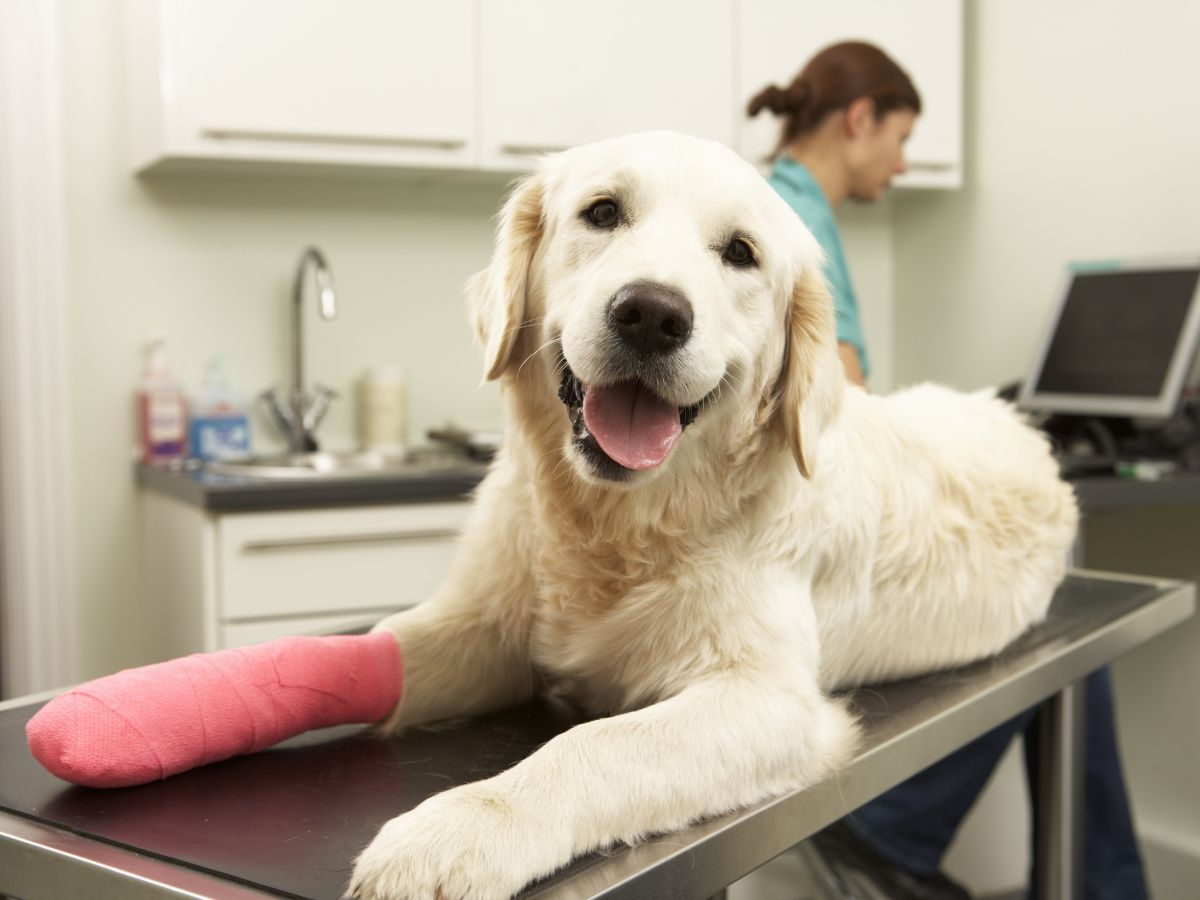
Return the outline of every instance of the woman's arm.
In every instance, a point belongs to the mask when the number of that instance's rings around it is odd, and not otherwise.
[[[847,342],[839,342],[838,347],[839,356],[843,364],[848,380],[857,385],[865,387],[865,379],[861,367],[857,350],[854,345]]]

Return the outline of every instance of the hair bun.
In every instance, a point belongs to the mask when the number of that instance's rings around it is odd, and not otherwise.
[[[797,112],[805,106],[812,94],[812,88],[808,79],[801,74],[790,85],[786,93],[787,112]]]
[[[764,108],[776,116],[787,112],[789,108],[788,103],[788,93],[771,83],[758,93],[748,104],[747,111],[750,116],[755,116]]]

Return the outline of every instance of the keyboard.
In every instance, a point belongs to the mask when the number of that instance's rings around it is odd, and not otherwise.
[[[1091,475],[1113,475],[1116,458],[1099,455],[1063,455],[1056,458],[1063,478],[1076,478]]]

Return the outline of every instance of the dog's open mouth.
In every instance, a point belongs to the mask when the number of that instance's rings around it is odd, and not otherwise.
[[[655,468],[665,461],[685,428],[694,421],[708,398],[684,408],[667,402],[639,380],[627,380],[608,385],[585,386],[564,362],[559,397],[568,409],[576,443],[605,476],[620,477],[627,471],[642,471]]]

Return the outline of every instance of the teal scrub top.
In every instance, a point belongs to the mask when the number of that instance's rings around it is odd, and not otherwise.
[[[856,350],[864,377],[869,374],[869,364],[856,296],[851,282],[842,244],[833,211],[818,184],[804,165],[784,154],[776,158],[768,180],[772,187],[793,209],[813,234],[825,252],[827,257],[825,273],[835,306],[837,335],[839,341],[851,344]]]

